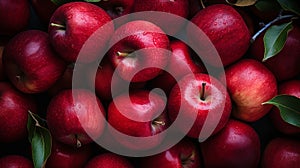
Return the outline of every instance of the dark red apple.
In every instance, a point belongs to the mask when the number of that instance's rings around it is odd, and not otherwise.
[[[208,37],[211,41],[215,47],[220,57],[223,64],[222,66],[226,66],[240,59],[246,52],[250,44],[250,33],[245,22],[239,13],[232,7],[228,5],[219,4],[209,6],[204,9],[199,11],[191,20],[194,24],[198,26]],[[187,31],[189,40],[195,44],[202,44],[203,40],[199,36],[195,36],[194,32],[188,27]],[[214,66],[221,66],[216,64],[215,57],[211,57],[208,53],[208,55],[201,55],[202,60]]]
[[[32,0],[31,3],[36,14],[43,23],[47,25],[49,24],[50,19],[54,12],[54,11],[59,7],[50,0]]]
[[[226,78],[226,82],[228,91],[234,104],[232,113],[234,117],[247,122],[253,122],[258,120],[267,114],[271,109],[273,105],[262,105],[262,103],[267,101],[277,95],[277,82],[274,76],[271,71],[266,68],[263,64],[258,61],[251,59],[243,59],[230,66],[225,69],[225,76],[221,77],[224,79]]]
[[[37,111],[37,106],[35,100],[30,96],[24,94],[13,87],[10,83],[6,82],[0,82],[0,138],[0,142],[5,143],[10,143],[26,139],[27,133],[27,127],[28,111],[36,113]]]
[[[120,155],[118,155],[114,153],[104,153],[93,157],[85,166],[85,168],[133,168],[133,166],[130,161],[126,158]]]
[[[1,158],[0,159],[0,167],[3,168],[33,168],[33,164],[32,161],[27,158],[23,156],[17,155],[9,155],[5,156]]]
[[[134,2],[136,1],[132,0],[103,0],[105,1],[100,1],[95,4],[97,5],[104,9],[112,19],[118,18],[118,17],[126,15],[131,13],[133,8]]]
[[[140,159],[140,167],[147,168],[200,168],[201,166],[201,159],[200,157],[199,150],[195,143],[188,139],[183,139],[178,143],[171,148],[161,153],[151,156],[144,157]]]
[[[217,80],[213,77],[207,74],[199,73],[194,74],[189,74],[183,77],[172,89],[169,95],[168,100],[168,112],[171,122],[174,122],[180,113],[182,115],[186,122],[194,122],[191,128],[186,128],[187,123],[182,123],[176,127],[180,129],[185,132],[188,131],[187,136],[194,138],[200,138],[200,137],[205,139],[214,134],[218,132],[224,127],[228,120],[231,112],[231,102],[230,97],[224,85]]]
[[[104,129],[105,111],[103,106],[99,99],[91,92],[87,90],[83,89],[70,89],[59,92],[56,96],[53,97],[48,106],[47,113],[47,117],[46,117],[49,129],[54,139],[58,141],[71,146],[80,147],[83,145],[90,143],[96,138],[100,137]]]
[[[4,45],[0,44],[0,81],[3,81],[5,78],[5,74],[3,66],[2,59],[4,47]]]
[[[0,35],[12,36],[26,29],[29,23],[30,15],[30,4],[28,0],[1,0],[0,3],[0,18],[1,22],[0,31]]]
[[[258,167],[259,162],[260,158],[260,140],[258,135],[254,129],[249,125],[245,123],[235,120],[231,119],[223,129],[218,133],[200,144],[204,163],[205,167],[219,167],[242,168],[240,167],[247,168],[251,168]]]
[[[263,62],[265,66],[267,66],[273,73],[277,79],[278,81],[282,81],[290,79],[292,79],[298,75],[300,74],[300,67],[299,69],[300,58],[298,53],[300,52],[300,27],[297,23],[293,24],[293,28],[288,34],[287,39],[283,48],[280,52],[273,57]],[[252,57],[260,61],[262,61],[264,56],[264,45],[263,38],[265,33],[262,33],[255,41],[252,45],[251,48],[251,53]]]
[[[274,125],[276,129],[285,134],[292,135],[300,135],[300,128],[287,123],[287,122],[284,121],[281,116],[280,113],[279,109],[277,107],[273,107],[271,113],[270,111],[270,115],[272,122]],[[297,97],[300,98],[300,80],[290,80],[279,84],[278,89],[278,94],[283,94],[292,95]]]
[[[277,137],[279,138],[272,139],[268,144],[265,149],[263,153],[262,162],[262,168],[280,168],[284,167],[293,168],[298,168],[300,165],[300,144],[298,139],[293,139],[285,137]]]
[[[132,21],[125,24],[118,28],[113,35],[110,41],[110,46],[112,46],[108,54],[108,56],[117,72],[120,77],[127,81],[138,82],[144,82],[154,78],[158,75],[167,64],[168,58],[170,54],[169,47],[169,40],[165,33],[157,26],[151,22],[140,20]]]
[[[78,61],[86,63],[95,61],[98,57],[101,52],[105,49],[106,45],[114,30],[114,26],[108,14],[101,8],[93,4],[85,2],[71,2],[63,5],[58,8],[53,14],[50,20],[48,31],[49,33],[51,43],[54,48],[60,55],[63,58],[67,61],[74,62],[76,61],[81,50],[84,45],[87,45],[85,50],[89,50],[89,53],[82,53],[83,56],[78,59]],[[88,41],[86,40],[91,39]]]
[[[65,63],[53,50],[50,44],[48,34],[42,31],[38,30],[28,30],[20,33],[12,38],[7,44],[4,49],[3,54],[3,61],[4,69],[8,78],[14,85],[17,88],[23,92],[28,93],[38,93],[43,92],[50,88],[62,75],[66,67]]]

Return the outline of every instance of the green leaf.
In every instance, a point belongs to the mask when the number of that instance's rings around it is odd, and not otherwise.
[[[29,136],[28,137],[31,144],[32,152],[32,158],[34,165],[35,168],[40,168],[44,167],[47,160],[51,153],[52,141],[51,135],[48,129],[44,127],[46,125],[46,121],[42,119],[36,114],[33,113],[29,111],[28,118],[27,127]]]
[[[284,24],[271,26],[266,32],[263,39],[264,41],[264,45],[265,49],[264,52],[264,56],[263,61],[265,61],[270,58],[274,56],[280,52],[283,48],[285,44],[288,34],[289,31],[293,28],[292,24],[292,20],[291,22],[285,23]]]
[[[299,0],[277,0],[279,4],[280,4],[283,9],[294,13],[298,15],[300,15],[300,5]]]
[[[273,0],[259,0],[255,3],[255,7],[260,11],[267,12],[279,12],[281,8],[280,4],[277,1]]]
[[[105,1],[109,1],[107,0],[84,0],[87,2],[96,2]]]
[[[77,0],[51,0],[53,3],[59,6],[64,4],[67,3],[72,2]]]
[[[295,96],[282,94],[283,95],[278,95],[268,101],[263,103],[264,104],[271,104],[276,106],[280,111],[281,116],[284,121],[290,124],[295,126],[300,127],[300,99],[296,97]]]
[[[254,5],[257,1],[258,0],[237,0],[233,2],[229,1],[231,0],[226,0],[227,3],[231,5],[243,7],[248,6]]]

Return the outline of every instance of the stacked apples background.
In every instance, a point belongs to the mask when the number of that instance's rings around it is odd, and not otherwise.
[[[51,0],[0,0],[0,168],[19,167],[66,167],[131,168],[135,167],[152,168],[185,168],[246,167],[253,168],[300,167],[300,21],[300,4],[295,0],[242,0],[238,1],[212,0],[106,0],[83,1]],[[200,55],[186,43],[178,38],[181,33],[186,33],[188,43],[201,48],[203,37],[194,34],[195,26],[209,38],[220,58],[219,62],[209,53]],[[151,151],[168,142],[163,133],[174,125],[177,131],[175,135],[183,135],[179,142],[154,155],[138,156],[139,151]],[[183,18],[190,22],[184,22],[162,15],[159,19],[146,15],[144,21],[134,14],[146,11],[157,11]],[[96,143],[95,139],[122,146],[122,153],[111,151],[107,148]],[[115,132],[119,132],[134,137],[155,137],[150,140],[128,141]],[[203,131],[209,125],[213,128],[203,142],[198,139]],[[136,155],[126,154],[126,150],[136,151]],[[184,122],[175,125],[179,115]],[[99,52],[103,57],[99,65]],[[88,41],[96,33],[96,39]],[[77,80],[72,78],[76,74]]]

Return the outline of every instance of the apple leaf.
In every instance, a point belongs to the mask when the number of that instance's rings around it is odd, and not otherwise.
[[[268,101],[263,103],[264,104],[270,104],[274,105],[280,110],[280,114],[283,120],[288,123],[295,126],[300,127],[300,99],[296,97],[295,96],[282,94],[283,95],[278,95]]]
[[[233,2],[229,1],[231,0],[226,0],[227,3],[231,5],[243,7],[248,6],[254,5],[258,0],[237,0]]]
[[[300,15],[300,5],[299,0],[277,0],[278,2],[284,10],[292,12],[298,15]]]
[[[107,0],[84,0],[87,2],[96,2],[105,1],[109,1]]]
[[[269,28],[268,29],[265,34],[263,39],[264,41],[264,56],[263,61],[265,61],[270,58],[274,56],[280,52],[283,48],[285,44],[288,34],[289,31],[293,28],[292,23],[292,21],[290,22],[279,25],[274,25]]]
[[[32,153],[32,157],[33,163],[35,168],[40,168],[45,167],[45,164],[47,160],[51,153],[52,141],[51,135],[49,131],[45,126],[46,125],[46,121],[42,119],[36,114],[33,113],[29,111],[28,118],[27,126],[28,132],[28,137],[29,141],[31,144]]]
[[[76,0],[51,0],[53,3],[59,6],[63,4],[75,1]]]
[[[278,14],[281,9],[281,8],[280,4],[277,1],[271,0],[258,0],[255,4],[254,6],[260,11],[267,12],[278,12]]]

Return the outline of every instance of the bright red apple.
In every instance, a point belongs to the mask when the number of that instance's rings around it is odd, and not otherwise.
[[[112,153],[107,153],[109,152],[101,154],[100,154],[91,159],[85,166],[85,168],[133,168],[133,166],[130,161],[126,158],[120,155],[119,155]]]
[[[23,156],[17,155],[9,155],[5,156],[1,158],[0,159],[0,167],[3,168],[33,168],[33,164],[32,161],[27,158]]]

